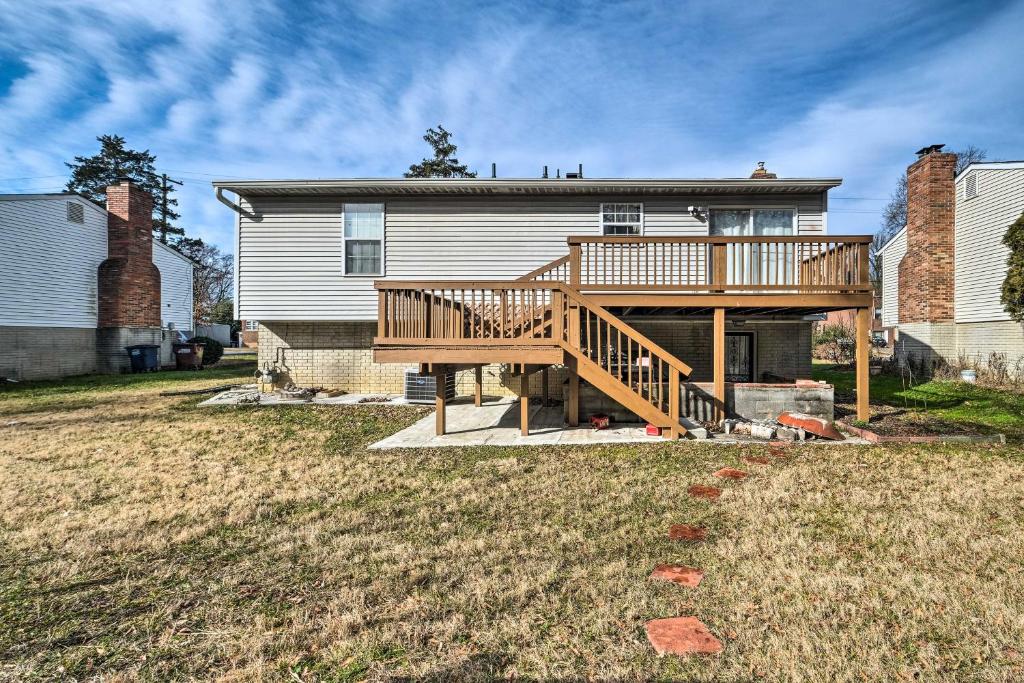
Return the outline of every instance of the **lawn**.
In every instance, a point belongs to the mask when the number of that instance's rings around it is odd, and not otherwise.
[[[1020,680],[1024,675],[1024,585],[1019,562],[1024,553],[1024,465],[1016,447],[796,447],[767,466],[744,463],[741,455],[770,456],[767,447],[726,447],[690,442],[625,446],[372,451],[366,445],[416,420],[425,409],[381,405],[199,408],[197,396],[159,396],[162,390],[214,385],[249,375],[250,364],[211,371],[78,380],[11,388],[0,392],[0,676],[12,680],[97,679],[351,680],[408,677],[487,679],[496,677],[727,680]],[[692,659],[657,658],[644,639],[644,621],[674,615],[697,615],[726,645],[722,655]],[[653,582],[646,577],[662,561],[704,568],[706,579],[696,590]],[[674,522],[705,525],[709,538],[698,545],[669,541],[665,532]],[[685,489],[696,482],[725,488],[717,503],[688,498]],[[720,482],[709,474],[725,464],[748,469],[747,480]]]
[[[886,409],[895,409],[901,412],[902,419],[922,421],[942,427],[967,429],[978,434],[1002,433],[1014,441],[1024,441],[1024,393],[998,390],[956,381],[935,380],[914,384],[894,375],[871,376],[870,396],[872,405],[883,408],[882,412],[893,412]],[[853,409],[855,378],[852,370],[816,363],[813,367],[814,379],[827,381],[835,386],[837,413],[843,410],[852,415]]]

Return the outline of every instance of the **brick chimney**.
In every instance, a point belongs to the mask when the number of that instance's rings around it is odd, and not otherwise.
[[[160,273],[152,261],[152,196],[128,179],[119,179],[117,183],[107,188],[108,237],[108,258],[101,263],[98,269],[98,327],[103,328],[161,328]]]
[[[954,318],[954,205],[955,201],[954,170],[957,158],[955,154],[941,152],[943,145],[933,145],[918,151],[919,159],[907,169],[907,253],[898,266],[899,286],[898,306],[900,323],[919,323],[952,322]]]

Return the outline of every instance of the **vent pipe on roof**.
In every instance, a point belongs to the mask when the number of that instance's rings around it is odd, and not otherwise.
[[[542,178],[546,179],[549,177],[548,172],[548,166],[544,165],[543,168]]]
[[[496,172],[496,163],[492,162],[491,167],[491,178],[493,179],[497,177]]]
[[[584,177],[583,172],[583,167],[582,163],[579,163],[578,168],[578,177],[582,179]]]

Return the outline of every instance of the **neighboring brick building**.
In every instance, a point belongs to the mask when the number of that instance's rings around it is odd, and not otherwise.
[[[241,347],[252,348],[257,348],[259,340],[259,320],[241,320],[240,324],[239,339]]]
[[[1001,287],[1007,271],[1008,251],[1001,240],[1010,224],[1024,212],[1024,162],[973,163],[954,178],[956,155],[941,152],[941,144],[920,150],[920,158],[908,168],[907,226],[890,240],[879,254],[882,266],[882,324],[896,328],[895,354],[901,361],[914,360],[928,368],[940,360],[986,362],[993,353],[1005,354],[1009,364],[1024,363],[1024,326],[1011,320],[1000,302]]]

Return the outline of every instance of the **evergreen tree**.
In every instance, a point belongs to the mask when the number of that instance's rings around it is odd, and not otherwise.
[[[173,183],[167,183],[166,214],[167,228],[161,223],[163,197],[160,177],[153,166],[157,158],[147,150],[138,151],[127,148],[123,137],[115,135],[103,135],[96,138],[101,146],[99,153],[88,157],[76,156],[73,163],[64,163],[71,171],[71,177],[66,186],[67,190],[81,194],[100,206],[105,206],[106,196],[106,187],[114,183],[118,178],[127,177],[153,196],[154,218],[154,230],[165,243],[167,234],[184,235],[184,230],[172,223],[181,217],[174,209],[178,204],[178,200],[169,195],[174,192]]]
[[[424,158],[421,163],[411,165],[408,172],[403,175],[408,178],[475,178],[477,173],[468,170],[468,165],[460,164],[455,155],[457,148],[450,140],[451,133],[438,124],[437,129],[429,128],[423,138],[432,148],[434,152],[434,159]]]
[[[1003,243],[1011,250],[1007,263],[1008,267],[1006,276],[1002,286],[1001,302],[1013,320],[1017,322],[1024,322],[1024,212],[1009,228],[1003,238]]]

